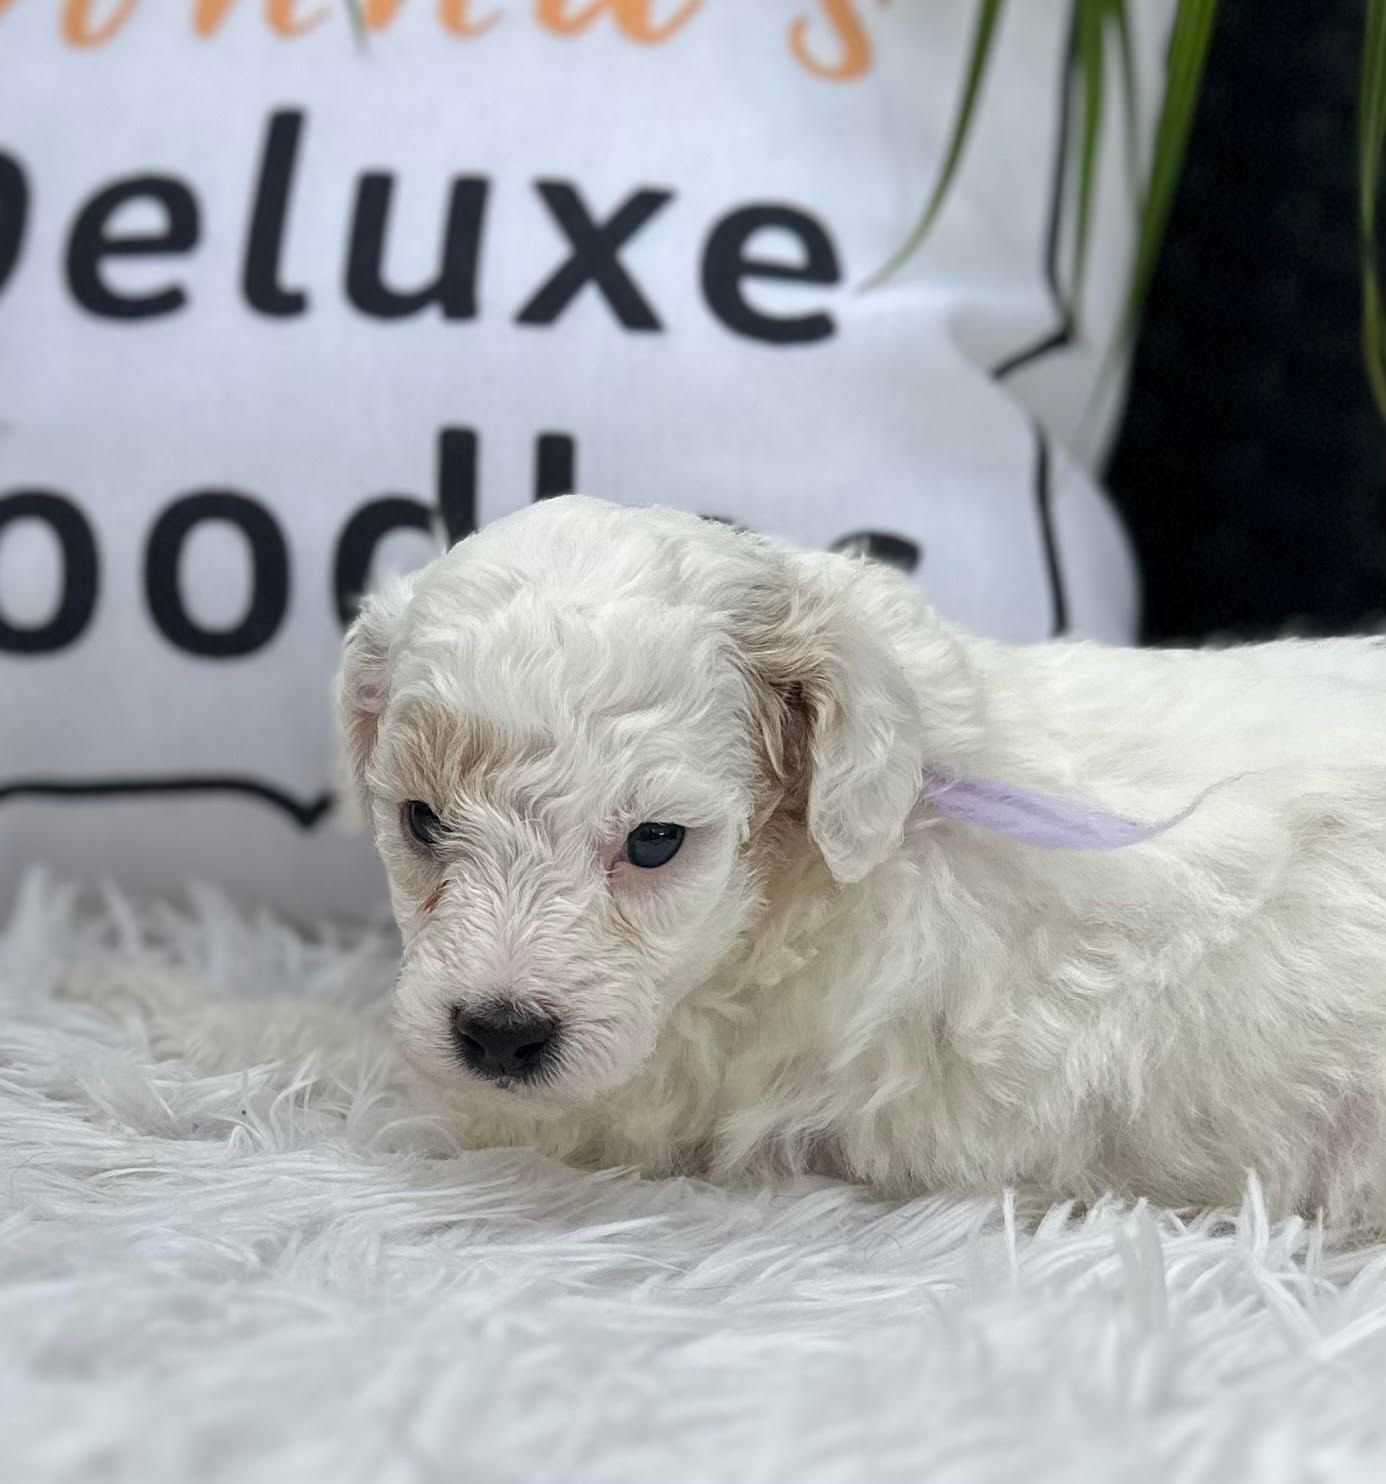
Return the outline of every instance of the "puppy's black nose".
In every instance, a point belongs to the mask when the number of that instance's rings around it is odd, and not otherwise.
[[[507,1016],[498,1012],[485,1015],[469,1014],[459,1008],[453,1016],[453,1034],[461,1059],[470,1070],[492,1079],[508,1078],[525,1079],[538,1076],[554,1050],[557,1021],[527,1015]]]

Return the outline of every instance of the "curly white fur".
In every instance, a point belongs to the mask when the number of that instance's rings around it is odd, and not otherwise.
[[[500,521],[371,601],[348,637],[339,695],[348,750],[386,868],[405,947],[393,1014],[404,1054],[475,1142],[530,1144],[571,1159],[747,1178],[773,1171],[829,1171],[893,1192],[1031,1187],[1057,1199],[1123,1191],[1185,1206],[1233,1202],[1254,1169],[1276,1211],[1322,1208],[1343,1221],[1381,1219],[1386,1053],[1386,646],[1378,639],[1285,643],[1216,652],[1132,652],[1073,643],[1014,648],[953,631],[889,570],[843,557],[810,556],[670,510],[631,510],[573,496]],[[919,796],[927,767],[1089,798],[1126,815],[1162,819],[1218,783],[1191,817],[1157,840],[1108,854],[1040,850],[939,818]],[[461,1065],[450,1030],[454,1011],[513,1005],[562,1023],[553,1075],[521,1085],[486,1084]],[[620,858],[626,831],[649,818],[688,826],[687,842],[669,866],[641,872]],[[407,837],[401,807],[415,798],[435,809],[449,832],[429,850]]]

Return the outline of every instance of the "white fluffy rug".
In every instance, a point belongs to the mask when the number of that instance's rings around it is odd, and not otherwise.
[[[54,978],[71,961],[116,949],[191,966],[225,991],[365,995],[388,983],[390,943],[383,936],[301,935],[200,893],[189,910],[133,909],[115,896],[82,912],[72,891],[32,877],[0,942],[0,1478],[16,1484],[62,1480],[170,1484],[456,1481],[524,1484],[950,1481],[1339,1481],[1386,1478],[1386,1249],[1345,1254],[1299,1223],[1268,1227],[1252,1189],[1242,1210],[1185,1224],[1163,1212],[1106,1205],[1079,1219],[1056,1209],[1034,1225],[1004,1201],[923,1200],[893,1208],[824,1182],[757,1194],[567,1169],[534,1156],[451,1150],[445,1132],[383,1095],[378,1066],[327,1090],[284,1065],[219,1078],[151,1058],[139,1029],[51,999]]]

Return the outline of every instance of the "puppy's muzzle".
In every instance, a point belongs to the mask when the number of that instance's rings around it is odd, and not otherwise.
[[[458,1006],[452,1013],[451,1030],[459,1057],[469,1070],[491,1080],[530,1081],[542,1076],[552,1063],[557,1047],[558,1022],[550,1018],[498,1010],[485,1013],[470,1012]]]

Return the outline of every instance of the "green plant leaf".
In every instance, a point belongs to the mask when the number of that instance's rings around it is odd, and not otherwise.
[[[1358,124],[1359,158],[1359,242],[1363,298],[1362,321],[1362,351],[1367,378],[1379,411],[1386,417],[1386,337],[1378,263],[1377,218],[1384,141],[1386,137],[1386,0],[1366,0]]]
[[[1077,75],[1081,108],[1077,147],[1079,168],[1073,231],[1073,254],[1069,298],[1069,310],[1077,332],[1081,314],[1082,289],[1085,279],[1090,241],[1097,168],[1104,125],[1106,23],[1109,13],[1109,0],[1075,0],[1075,43],[1073,65]]]
[[[1170,40],[1164,95],[1151,156],[1149,179],[1139,220],[1133,266],[1119,341],[1124,346],[1133,338],[1154,274],[1187,147],[1218,8],[1218,0],[1180,0]]]
[[[993,49],[1004,0],[981,0],[969,51],[962,95],[950,132],[943,162],[923,211],[904,243],[883,267],[873,274],[862,287],[868,289],[878,286],[894,274],[913,254],[927,236],[947,196],[964,151]]]
[[[1110,23],[1116,34],[1121,73],[1121,92],[1124,108],[1125,138],[1128,180],[1132,191],[1134,209],[1139,213],[1142,197],[1142,183],[1144,178],[1139,77],[1135,61],[1135,52],[1126,0],[1107,0]]]
[[[362,0],[344,0],[352,30],[358,45],[364,47],[367,39],[367,31],[362,10]]]
[[[1126,303],[1114,350],[1128,346],[1145,302],[1157,262],[1186,151],[1218,9],[1218,0],[1178,0],[1168,51],[1165,86],[1146,179],[1142,188],[1140,111],[1130,9],[1135,0],[1073,0],[1073,40],[1070,84],[1076,97],[1078,124],[1068,148],[1077,166],[1077,186],[1071,209],[1072,257],[1066,309],[1077,323],[1086,274],[1107,94],[1107,46],[1115,36],[1137,230]],[[951,188],[971,130],[1004,0],[981,0],[968,57],[962,94],[936,181],[919,219],[900,249],[862,287],[870,289],[889,279],[914,253],[930,232]],[[1386,392],[1386,326],[1374,274],[1367,292],[1376,311],[1372,322],[1383,396]],[[1374,138],[1378,164],[1386,118],[1386,63],[1377,76],[1382,93]],[[1382,49],[1386,52],[1386,0],[1369,0]]]

